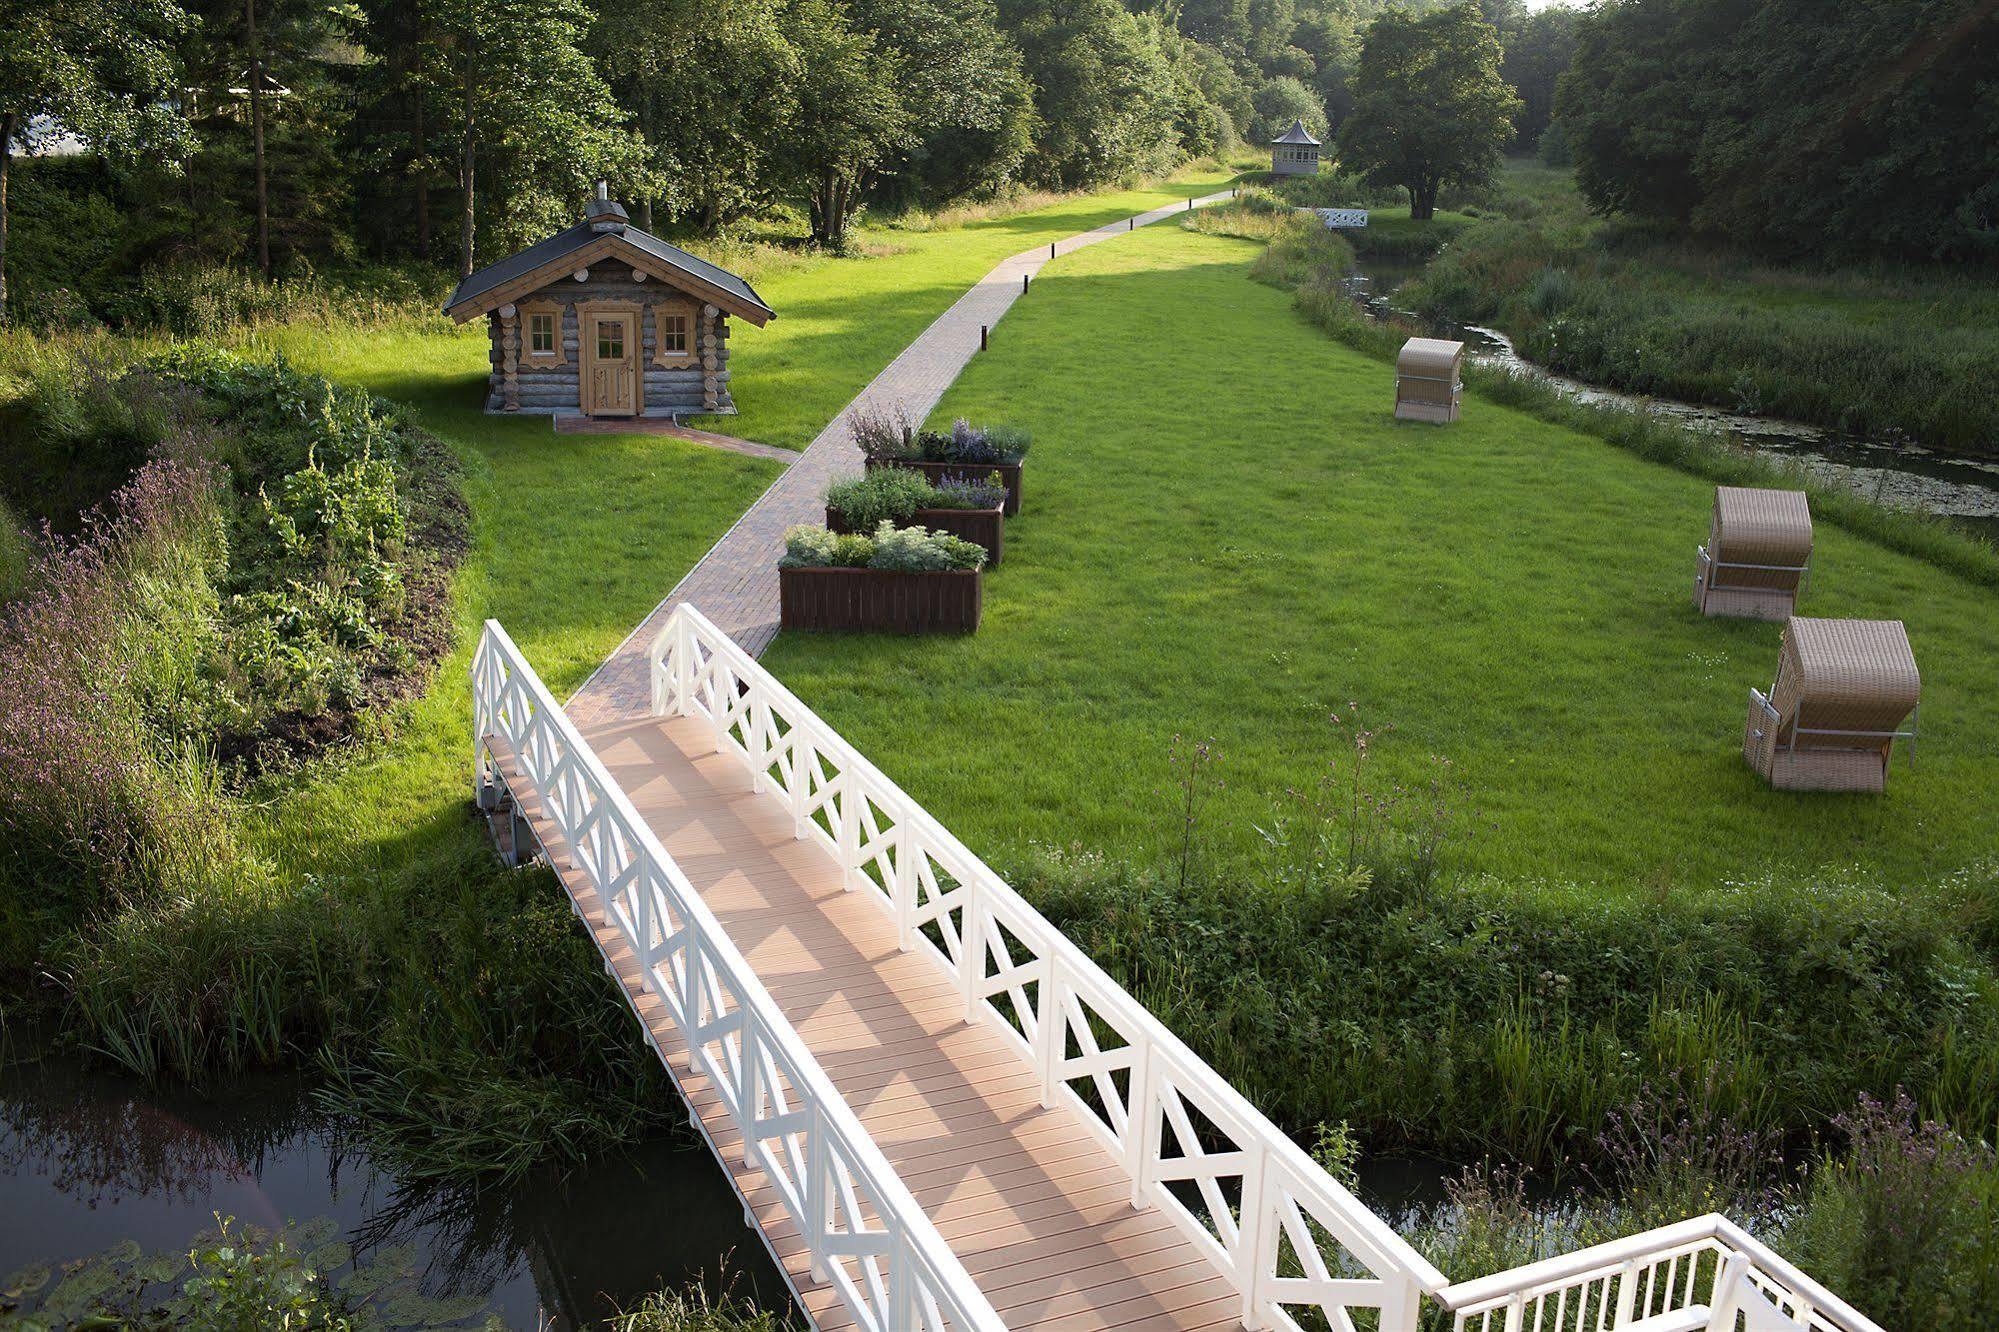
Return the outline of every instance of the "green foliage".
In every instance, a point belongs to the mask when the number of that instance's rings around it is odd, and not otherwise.
[[[1847,1141],[1844,1152],[1826,1154],[1807,1179],[1802,1204],[1784,1229],[1784,1250],[1820,1280],[1885,1326],[1969,1332],[1986,1324],[1999,1294],[1999,1165],[1989,1144],[1970,1141],[1941,1124],[1920,1118],[1915,1104],[1900,1092],[1887,1104],[1867,1098],[1837,1122]]]
[[[1830,274],[1768,267],[1738,253],[1700,249],[1570,222],[1559,199],[1528,221],[1486,220],[1470,229],[1401,293],[1419,312],[1500,327],[1535,362],[1591,382],[1778,416],[1871,436],[1905,435],[1928,446],[1975,453],[1991,451],[1993,414],[1999,411],[1999,347],[1992,335],[1999,299],[1991,283],[1936,268]]]
[[[914,527],[899,529],[884,521],[872,534],[873,548],[868,568],[900,572],[974,571],[983,567],[987,555],[983,547],[943,532]]]
[[[903,468],[878,468],[828,488],[825,499],[827,507],[837,512],[849,527],[862,533],[871,532],[883,523],[903,526],[920,508],[931,507],[937,497],[935,490],[922,474]]]
[[[1250,141],[1266,145],[1289,129],[1294,120],[1303,121],[1306,130],[1321,141],[1328,135],[1328,128],[1323,100],[1300,80],[1290,77],[1273,77],[1257,89],[1252,99],[1255,113],[1249,129]]]
[[[217,1213],[214,1227],[196,1235],[189,1250],[146,1253],[136,1241],[125,1240],[100,1253],[64,1262],[59,1269],[41,1262],[0,1279],[0,1326],[47,1332],[116,1328],[140,1332],[192,1329],[196,1332],[343,1332],[477,1327],[482,1332],[500,1332],[498,1315],[484,1315],[486,1301],[475,1297],[425,1296],[410,1246],[376,1243],[359,1256],[330,1216],[286,1223],[276,1231]]]
[[[646,1296],[638,1305],[615,1315],[609,1322],[610,1332],[781,1332],[790,1325],[785,1318],[729,1296],[713,1297],[701,1286],[688,1291],[662,1291]]]
[[[1369,28],[1353,83],[1354,109],[1339,131],[1339,161],[1377,184],[1397,184],[1409,191],[1413,219],[1432,218],[1442,189],[1482,184],[1497,170],[1501,150],[1513,135],[1512,118],[1520,104],[1500,75],[1500,48],[1496,33],[1472,4],[1459,4],[1417,19],[1404,10],[1388,10]]]
[[[1994,213],[1999,207],[1999,159],[1992,136],[1963,132],[1992,116],[1991,71],[1999,61],[1999,15],[1976,0],[1899,0],[1827,10],[1811,0],[1621,0],[1595,8],[1581,18],[1573,67],[1560,81],[1557,107],[1586,197],[1594,208],[1677,222],[1795,258],[1885,256],[1991,258],[1995,251]]]

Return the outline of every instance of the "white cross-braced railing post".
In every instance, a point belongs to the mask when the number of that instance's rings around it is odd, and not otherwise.
[[[895,921],[902,948],[927,954],[956,982],[967,1021],[991,1020],[1039,1075],[1044,1102],[1074,1108],[1124,1166],[1135,1206],[1159,1206],[1240,1292],[1245,1326],[1296,1332],[1308,1311],[1336,1329],[1352,1329],[1356,1311],[1372,1311],[1379,1332],[1414,1332],[1426,1297],[1454,1314],[1460,1332],[1600,1332],[1698,1306],[1716,1319],[1710,1332],[1882,1332],[1730,1222],[1710,1216],[1619,1243],[1612,1258],[1591,1250],[1455,1286],[1203,1062],[954,837],[691,605],[681,605],[651,648],[655,712],[707,721],[720,746],[767,779],[791,812],[796,836],[813,840],[840,862],[848,889],[869,887]],[[737,690],[756,700],[757,736],[782,728],[792,764],[771,766],[768,740],[736,738]],[[727,699],[701,682],[727,679]]]
[[[743,1159],[762,1171],[809,1245],[814,1276],[832,1283],[859,1324],[871,1332],[1004,1332],[1004,1326],[681,871],[499,625],[489,620],[472,661],[475,725],[474,784],[483,802],[505,782],[498,746],[537,795],[560,851],[584,874],[639,969],[644,989],[659,998],[685,1043],[688,1071],[709,1081],[741,1136]],[[743,704],[734,660],[713,653],[700,665],[701,643],[690,633],[675,675],[653,679],[655,705],[704,710],[714,721],[717,750],[748,743],[766,761],[772,748],[766,712]]]

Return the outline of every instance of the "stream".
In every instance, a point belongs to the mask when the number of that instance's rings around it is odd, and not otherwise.
[[[274,1231],[295,1222],[334,1286],[350,1296],[372,1290],[370,1309],[386,1327],[481,1327],[491,1317],[505,1327],[535,1330],[589,1328],[652,1291],[701,1285],[774,1309],[789,1307],[785,1286],[706,1146],[667,1140],[612,1154],[565,1174],[544,1173],[511,1186],[472,1190],[405,1179],[327,1121],[297,1076],[242,1078],[210,1093],[156,1088],[58,1059],[0,1068],[0,1313],[27,1273],[46,1266],[49,1273],[27,1309],[58,1307],[65,1266],[121,1246],[136,1253],[184,1255],[219,1214]]]
[[[1986,539],[1999,541],[1999,462],[1934,452],[1908,442],[1865,438],[1801,423],[1607,388],[1549,371],[1520,355],[1504,332],[1486,327],[1429,318],[1395,304],[1395,293],[1421,266],[1375,263],[1358,270],[1347,280],[1349,295],[1378,320],[1392,317],[1423,327],[1434,335],[1464,341],[1468,356],[1477,363],[1538,380],[1575,401],[1645,412],[1717,435],[1737,447],[1797,463],[1817,480],[1843,486],[1888,505],[1946,516]]]

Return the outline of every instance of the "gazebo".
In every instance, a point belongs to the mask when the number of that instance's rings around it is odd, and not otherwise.
[[[1743,751],[1750,766],[1776,789],[1880,793],[1896,739],[1916,740],[1921,677],[1902,622],[1791,617],[1786,624],[1775,681],[1768,695],[1751,688]]]
[[[1694,597],[1701,614],[1784,621],[1792,615],[1808,574],[1813,544],[1813,527],[1805,492],[1720,486],[1716,488],[1709,538],[1698,550]]]
[[[1302,119],[1294,119],[1293,125],[1272,142],[1272,173],[1278,175],[1314,175],[1318,172],[1321,144],[1302,124]]]
[[[463,278],[444,309],[459,324],[483,315],[488,320],[491,351],[485,410],[490,413],[578,414],[593,418],[654,418],[735,411],[729,388],[728,320],[732,315],[760,327],[775,315],[745,279],[633,226],[602,181],[577,224]]]

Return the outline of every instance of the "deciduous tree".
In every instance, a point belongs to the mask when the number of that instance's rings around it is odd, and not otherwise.
[[[1439,191],[1445,187],[1481,185],[1490,179],[1513,132],[1512,118],[1520,103],[1500,76],[1501,48],[1495,31],[1470,1],[1419,18],[1396,8],[1383,13],[1368,30],[1352,84],[1354,105],[1337,141],[1342,166],[1362,172],[1372,184],[1401,186],[1409,192],[1412,219],[1433,218]]]
[[[103,152],[128,154],[147,149],[173,160],[185,123],[170,98],[177,78],[172,41],[187,25],[186,15],[170,0],[6,0],[0,4],[0,322],[7,320],[7,178],[17,140],[33,122],[44,117]]]

